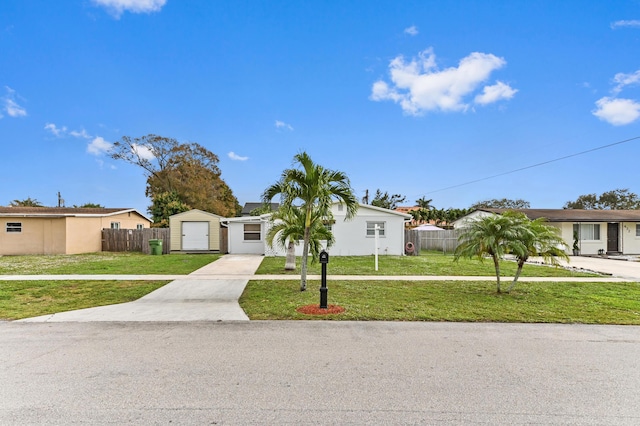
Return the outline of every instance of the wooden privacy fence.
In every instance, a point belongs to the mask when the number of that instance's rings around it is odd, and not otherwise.
[[[102,251],[109,252],[141,252],[149,255],[151,251],[149,244],[149,240],[154,239],[159,239],[163,240],[162,250],[163,254],[170,254],[170,228],[146,228],[141,230],[127,229],[102,229]]]
[[[444,253],[453,253],[458,245],[458,238],[461,232],[460,230],[423,231],[407,230],[405,232],[405,241],[407,242],[411,241],[419,249],[417,254],[419,254],[419,250],[432,250],[441,251]]]

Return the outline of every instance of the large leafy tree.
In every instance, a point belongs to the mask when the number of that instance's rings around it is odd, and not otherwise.
[[[183,202],[178,194],[174,191],[172,192],[166,192],[154,194],[152,198],[152,203],[148,210],[152,216],[153,224],[152,226],[158,228],[165,228],[169,226],[169,217],[173,215],[187,211],[191,209],[191,207]]]
[[[510,215],[497,215],[491,214],[469,222],[463,229],[459,239],[459,244],[456,249],[454,258],[457,262],[462,256],[467,258],[478,257],[481,261],[485,255],[489,255],[493,261],[496,275],[497,287],[497,292],[501,293],[500,270],[500,260],[507,252],[515,250],[524,251],[523,244],[519,239],[527,232],[522,223],[515,221]]]
[[[295,155],[293,163],[295,167],[283,171],[278,182],[268,187],[264,192],[262,198],[265,203],[269,203],[275,197],[279,195],[281,200],[280,204],[287,207],[298,206],[304,211],[305,223],[303,238],[303,252],[301,262],[301,291],[306,290],[306,280],[311,230],[314,213],[324,220],[332,220],[331,205],[335,200],[341,203],[346,207],[346,220],[354,217],[358,208],[358,202],[347,176],[344,172],[327,169],[315,163],[305,151]]]
[[[511,292],[521,274],[524,265],[530,256],[540,256],[546,262],[556,266],[560,265],[558,258],[569,260],[565,250],[569,248],[566,243],[562,238],[558,228],[546,224],[546,219],[540,218],[533,220],[528,219],[523,213],[511,212],[506,212],[504,216],[510,218],[513,222],[518,233],[517,241],[509,243],[509,249],[516,258],[518,267],[513,280],[506,293]]]
[[[593,209],[604,210],[608,209],[613,210],[631,210],[640,209],[640,200],[636,194],[626,189],[614,189],[616,190],[607,191],[598,196],[594,193],[581,195],[574,201],[569,201],[562,207],[566,209]]]
[[[152,199],[152,208],[158,211],[153,204],[157,203],[156,198],[165,199],[167,194],[178,198],[183,205],[224,216],[236,216],[240,210],[240,205],[229,187],[221,177],[221,172],[218,166],[219,159],[214,153],[196,143],[179,143],[176,139],[150,134],[139,138],[124,137],[119,141],[114,143],[111,153],[112,158],[122,160],[142,168],[147,176],[146,195]],[[161,221],[169,219],[162,215]]]
[[[20,200],[15,200],[11,201],[9,205],[13,207],[43,207],[42,203],[40,202],[36,199],[31,199],[31,197],[26,198],[28,199]]]
[[[379,189],[377,189],[374,197],[370,204],[373,206],[384,208],[392,210],[396,208],[398,204],[404,202],[406,199],[406,197],[400,194],[390,194],[385,191],[384,193]]]
[[[295,247],[304,237],[306,218],[306,211],[296,206],[283,206],[271,215],[271,226],[266,236],[266,241],[271,247],[278,246],[286,249],[286,253],[285,270],[295,270]],[[309,241],[309,249],[312,256],[312,264],[315,260],[322,249],[322,241],[326,241],[327,249],[331,246],[335,240],[333,235],[326,225],[326,222],[314,208],[312,214]]]
[[[522,199],[517,199],[515,200],[511,199],[503,198],[501,199],[493,199],[485,200],[477,202],[470,206],[470,210],[480,209],[485,208],[492,208],[515,209],[526,209],[530,208],[530,203]]]

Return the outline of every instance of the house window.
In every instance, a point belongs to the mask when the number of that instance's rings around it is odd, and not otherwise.
[[[142,230],[144,229],[144,225],[142,224],[137,224],[136,227],[137,230]]]
[[[118,222],[111,222],[110,227],[112,229],[116,229],[116,230],[120,229],[120,223]]]
[[[11,233],[21,233],[22,231],[22,223],[18,222],[8,222],[6,225],[6,232]]]
[[[260,241],[261,237],[261,225],[259,224],[244,224],[244,241]]]
[[[574,233],[578,232],[578,238],[581,240],[600,240],[600,224],[574,224],[573,229]]]
[[[379,236],[384,238],[385,234],[385,222],[367,222],[366,225],[367,225],[366,230],[366,236],[369,237],[374,237],[375,235],[375,226],[378,225],[379,231]]]
[[[640,224],[636,224],[636,237],[640,237]]]

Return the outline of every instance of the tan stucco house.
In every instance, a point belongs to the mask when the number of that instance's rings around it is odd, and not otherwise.
[[[134,209],[124,208],[100,208],[0,207],[0,255],[55,254],[73,254],[99,252],[102,250],[102,229],[106,228],[119,229],[138,229],[149,228],[152,221]]]
[[[580,254],[585,255],[610,254],[640,254],[640,210],[591,210],[569,209],[499,209],[488,208],[476,210],[454,222],[454,228],[463,228],[466,222],[491,214],[501,214],[508,210],[512,210],[524,213],[529,219],[545,218],[549,224],[559,228],[562,237],[569,247],[568,253],[572,250],[575,235],[577,239],[577,244]]]

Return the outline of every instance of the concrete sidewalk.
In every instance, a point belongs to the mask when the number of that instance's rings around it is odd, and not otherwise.
[[[249,280],[244,276],[251,276],[259,266],[263,258],[262,256],[243,255],[226,255],[185,277],[175,280],[155,291],[133,302],[64,312],[21,320],[23,322],[81,322],[104,321],[116,322],[141,321],[248,321],[249,319],[237,302]],[[82,279],[91,279],[94,277],[84,275]],[[39,279],[49,279],[41,275]],[[112,275],[110,279],[115,279]]]

